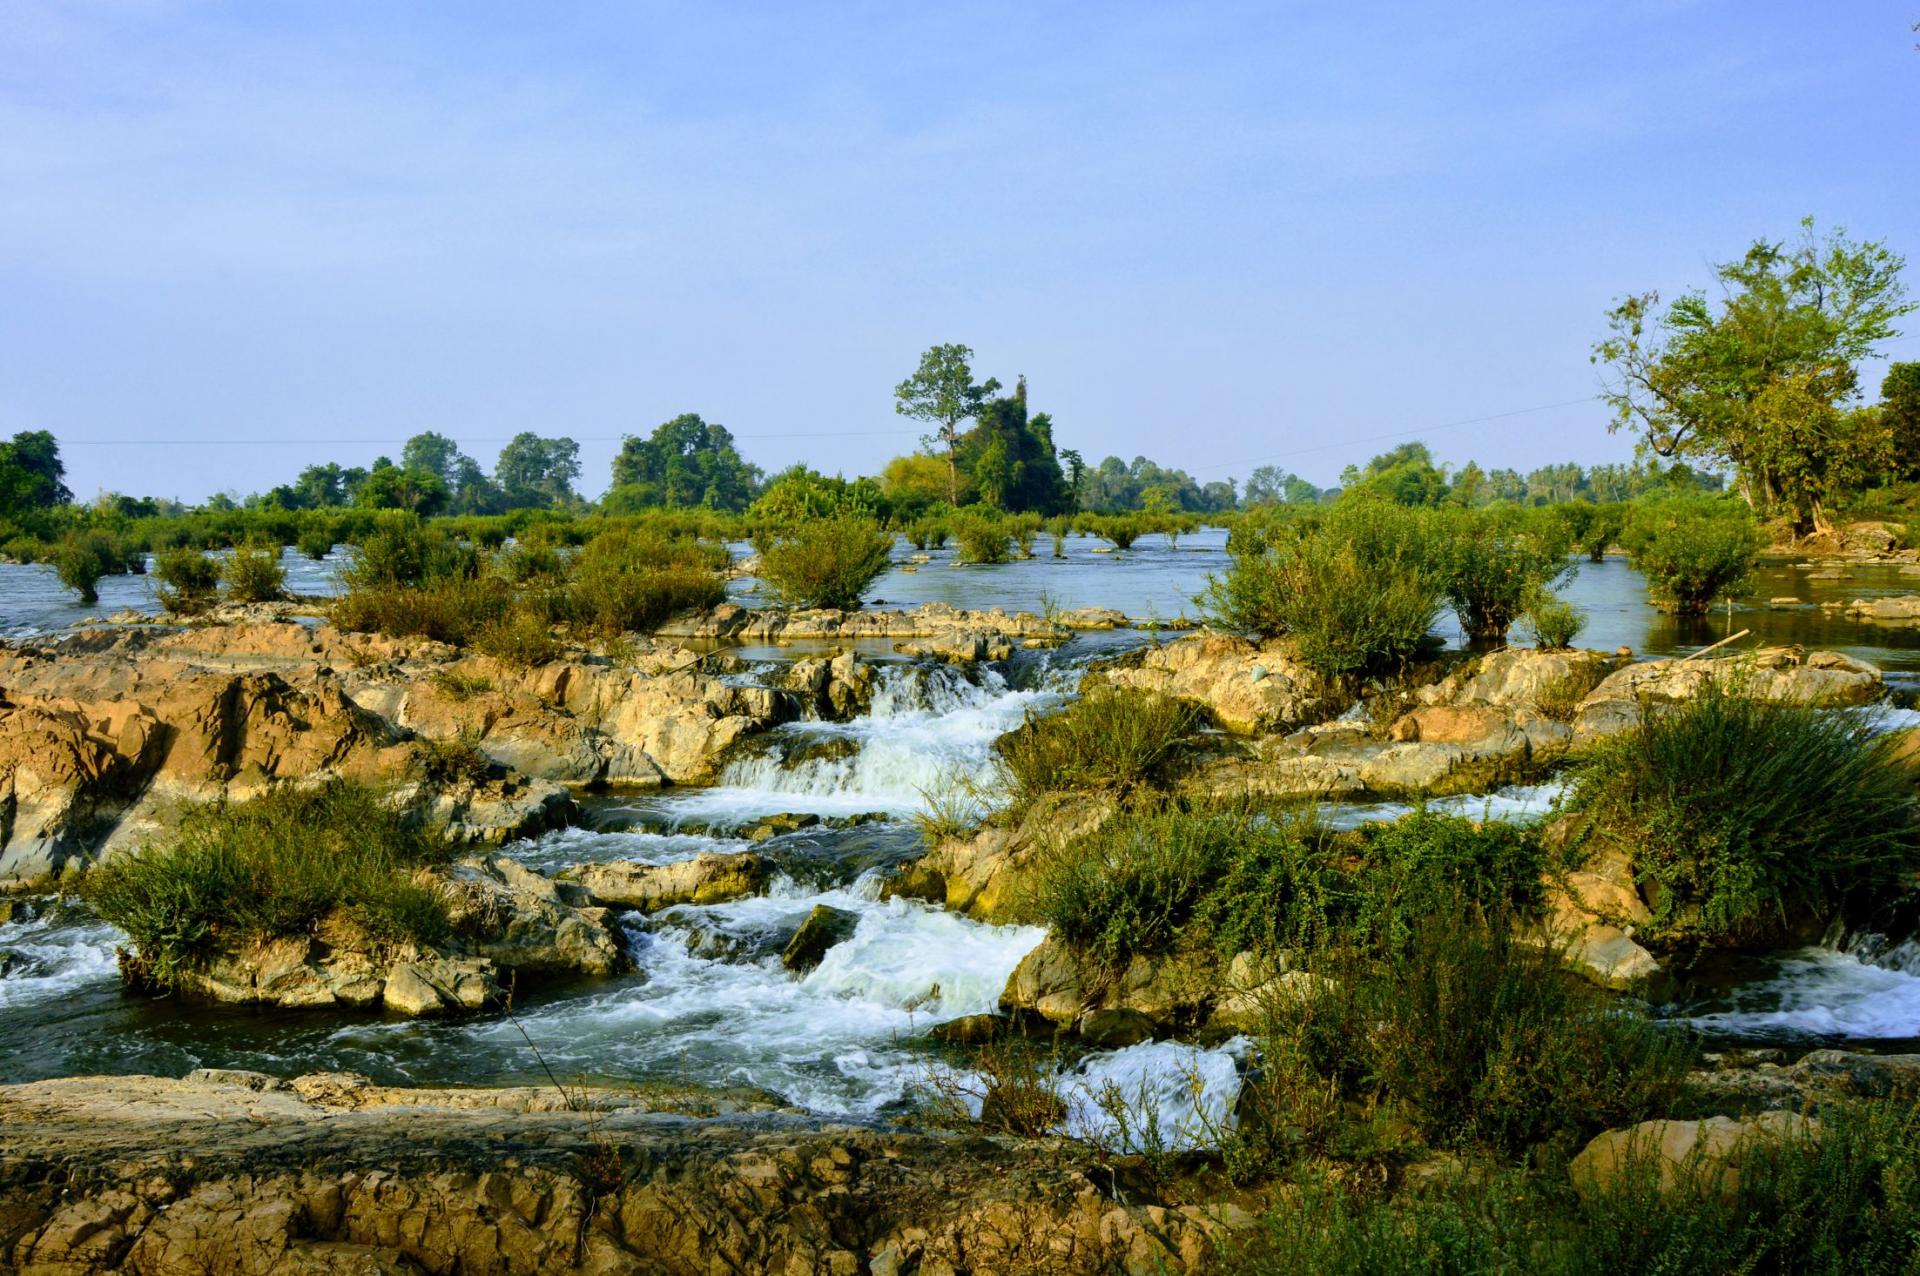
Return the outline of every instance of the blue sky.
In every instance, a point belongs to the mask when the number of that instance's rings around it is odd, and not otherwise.
[[[600,490],[619,437],[689,410],[729,425],[757,462],[869,473],[916,438],[890,394],[929,343],[968,342],[982,374],[1027,375],[1060,440],[1089,456],[1146,454],[1211,481],[1272,461],[1320,482],[1413,432],[1445,459],[1514,466],[1627,459],[1593,402],[1439,429],[1470,418],[1580,400],[1597,388],[1586,354],[1615,295],[1706,283],[1709,265],[1812,214],[1910,254],[1920,290],[1920,0],[1798,3],[1625,0],[1611,4],[878,4],[174,3],[8,0],[0,27],[0,433],[46,427],[63,439],[73,488],[181,496],[264,489],[319,459],[364,463],[418,429],[440,429],[486,464],[521,429],[581,438],[586,490]]]

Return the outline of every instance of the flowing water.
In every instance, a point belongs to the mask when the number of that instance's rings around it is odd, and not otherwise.
[[[512,1020],[404,1021],[363,1014],[271,1013],[150,1001],[119,991],[112,929],[68,912],[0,925],[0,1081],[83,1073],[180,1073],[199,1066],[246,1067],[279,1074],[338,1068],[399,1084],[537,1083],[547,1075],[756,1087],[818,1112],[866,1118],[896,1110],[940,1065],[924,1034],[931,1023],[992,1009],[1011,969],[1042,937],[1036,928],[989,926],[911,901],[878,899],[879,874],[923,848],[913,820],[932,796],[967,792],[992,800],[991,741],[1001,733],[1064,702],[1087,655],[1144,638],[1139,633],[1085,635],[1067,648],[969,672],[922,664],[884,663],[870,712],[849,723],[798,722],[770,734],[730,763],[716,786],[601,800],[588,824],[513,845],[508,852],[547,872],[598,859],[659,863],[749,847],[737,831],[772,814],[813,813],[822,822],[754,846],[783,870],[767,896],[627,921],[633,974],[523,992]],[[1674,1013],[1727,1040],[1911,1042],[1920,1038],[1920,955],[1883,944],[1746,962],[1717,980],[1702,980]],[[1643,583],[1622,561],[1583,565],[1565,590],[1591,616],[1583,644],[1661,654],[1695,649],[1733,628],[1754,627],[1761,639],[1836,648],[1880,664],[1897,684],[1920,680],[1920,631],[1856,623],[1811,604],[1899,591],[1917,582],[1888,567],[1854,568],[1832,581],[1783,564],[1763,571],[1761,597],[1792,594],[1807,601],[1786,611],[1752,607],[1681,625],[1647,607]],[[892,606],[939,600],[972,607],[1112,606],[1136,616],[1178,617],[1224,559],[1219,533],[1200,533],[1169,546],[1152,537],[1127,554],[1096,555],[1077,537],[1063,561],[1046,557],[989,568],[953,569],[944,555],[910,572],[898,565],[875,589]],[[1153,1115],[1165,1140],[1191,1143],[1230,1119],[1245,1050],[1237,1041],[1211,1050],[1164,1041],[1080,1058],[1057,1080],[1074,1131],[1127,1141],[1110,1099]],[[0,565],[0,633],[44,632],[125,606],[153,609],[144,577],[109,578],[95,608],[67,605],[45,569]],[[856,929],[804,977],[785,971],[777,956],[791,930],[819,903],[855,913]],[[1449,799],[1435,805],[1478,818],[1537,820],[1559,792],[1552,784]],[[338,564],[288,558],[291,588],[324,593]],[[1336,824],[1398,818],[1408,806],[1385,803],[1331,811]],[[768,679],[795,651],[763,650],[743,680]],[[1920,720],[1913,710],[1891,710],[1890,725]]]

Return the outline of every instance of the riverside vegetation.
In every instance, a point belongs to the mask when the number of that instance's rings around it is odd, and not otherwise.
[[[48,563],[83,601],[106,575],[151,570],[167,611],[219,629],[131,630],[7,650],[8,835],[127,939],[121,973],[166,1012],[217,987],[267,1008],[506,1018],[540,1054],[500,974],[603,979],[631,966],[634,934],[665,945],[692,910],[771,899],[819,853],[779,839],[865,827],[867,816],[764,815],[725,853],[544,871],[468,844],[578,817],[570,792],[726,785],[757,766],[831,777],[859,765],[851,721],[899,690],[848,650],[765,673],[690,642],[909,636],[936,622],[947,691],[1020,676],[967,667],[1071,636],[1057,616],[859,614],[902,539],[982,569],[1091,536],[1122,561],[1150,535],[1172,548],[1202,519],[1229,528],[1227,565],[1202,594],[1206,633],[1116,645],[924,799],[911,854],[871,853],[876,901],[844,890],[764,953],[710,912],[686,952],[727,951],[797,989],[857,949],[871,906],[1038,927],[992,1009],[901,1029],[924,1064],[921,1086],[851,1134],[795,1114],[754,1126],[782,1097],[694,1087],[672,1140],[586,1083],[461,1095],[447,1107],[504,1112],[480,1134],[417,1093],[377,1100],[363,1077],[229,1074],[116,1083],[190,1122],[87,1137],[57,1081],[2,1089],[0,1261],[47,1271],[164,1270],[168,1254],[254,1250],[241,1269],[708,1271],[712,1260],[791,1271],[1896,1272],[1920,1266],[1920,1064],[1904,1056],[1821,1050],[1790,1062],[1712,1050],[1662,1003],[1672,982],[1726,954],[1767,954],[1911,917],[1920,862],[1912,739],[1883,730],[1880,674],[1840,654],[1771,649],[1687,663],[1578,650],[1583,616],[1556,592],[1584,557],[1624,551],[1661,607],[1696,616],[1742,591],[1767,546],[1910,556],[1904,520],[1847,537],[1833,511],[1906,512],[1913,375],[1864,407],[1845,372],[1903,307],[1883,249],[1835,240],[1825,256],[1768,244],[1723,269],[1732,316],[1687,302],[1648,340],[1649,299],[1625,306],[1596,354],[1620,376],[1614,405],[1673,465],[1447,473],[1416,443],[1382,454],[1329,492],[1273,471],[1236,493],[1145,462],[1084,465],[1017,389],[975,381],[965,346],[934,347],[895,395],[930,438],[875,479],[757,471],[723,428],[686,413],[623,448],[606,498],[583,502],[571,441],[521,435],[488,475],[440,436],[415,436],[398,465],[313,470],[245,507],[178,510],[123,499],[73,506],[49,439],[20,435],[0,456],[8,557]],[[1786,358],[1716,339],[1753,311],[1818,319],[1826,303],[1812,271],[1874,286],[1854,334],[1809,321]],[[1509,778],[1563,782],[1541,821],[1474,818],[1433,801]],[[409,1152],[344,1114],[397,1101],[446,1142]],[[283,547],[340,564],[337,598],[285,601]],[[1737,412],[1707,412],[1713,358],[1749,362],[1764,392]],[[740,540],[778,613],[727,601]],[[1831,464],[1811,464],[1787,406],[1845,437]],[[338,1133],[323,1157],[258,1133],[319,1119]],[[1407,800],[1389,819],[1343,820],[1339,795]],[[1449,652],[1433,631],[1450,611],[1468,644]],[[1144,1057],[1175,1075],[1088,1070]],[[1738,494],[1681,460],[1730,468]],[[168,700],[164,678],[207,684]]]

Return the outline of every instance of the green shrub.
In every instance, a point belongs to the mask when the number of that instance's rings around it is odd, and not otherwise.
[[[512,607],[477,627],[472,636],[472,646],[483,654],[518,668],[532,668],[558,658],[565,650],[564,644],[554,635],[552,627],[546,619],[525,607]]]
[[[1016,803],[1029,802],[1047,792],[1092,788],[1124,797],[1138,788],[1164,782],[1204,722],[1204,711],[1194,702],[1147,693],[1109,688],[1096,690],[1057,713],[1042,717],[1030,714],[1022,726],[996,740],[993,750],[1007,775]]]
[[[61,584],[75,593],[81,603],[90,605],[98,601],[97,585],[100,578],[108,573],[108,566],[97,546],[78,534],[68,533],[51,559],[57,578]]]
[[[493,775],[493,763],[478,747],[479,731],[470,729],[451,737],[419,740],[418,756],[420,772],[427,781],[440,786],[476,786],[485,784]]]
[[[1597,840],[1626,852],[1656,913],[1657,928],[1670,938],[1739,943],[1780,935],[1795,921],[1823,920],[1827,912],[1884,896],[1920,864],[1920,830],[1915,821],[1912,777],[1890,737],[1876,734],[1870,718],[1807,706],[1754,699],[1714,684],[1694,700],[1671,705],[1649,704],[1637,728],[1600,742],[1574,772],[1566,804],[1587,819]]]
[[[1522,619],[1523,629],[1538,648],[1546,649],[1568,649],[1585,626],[1588,618],[1584,610],[1553,594],[1543,593],[1533,599]]]
[[[1005,524],[997,514],[976,512],[968,512],[957,517],[952,524],[952,531],[957,543],[959,559],[965,562],[983,564],[995,564],[1007,562],[1010,556],[1009,534]]]
[[[783,603],[799,607],[816,607],[857,610],[864,595],[889,566],[894,537],[870,520],[851,515],[805,523],[778,537],[761,554],[760,574]]]
[[[636,529],[610,528],[583,545],[571,566],[566,594],[560,605],[569,624],[576,634],[611,637],[628,632],[649,632],[683,611],[710,608],[725,600],[725,583],[717,573],[725,558],[724,547],[709,547],[692,540]]]
[[[1496,641],[1504,638],[1514,621],[1525,611],[1530,601],[1571,572],[1563,528],[1546,518],[1529,517],[1516,510],[1490,510],[1437,515],[1444,546],[1446,593],[1469,640]]]
[[[284,597],[285,572],[282,566],[279,547],[255,542],[234,548],[222,568],[221,574],[228,598],[236,602],[249,603],[274,601]]]
[[[1683,615],[1703,615],[1716,600],[1749,588],[1750,574],[1765,538],[1745,509],[1726,502],[1687,499],[1643,505],[1625,532],[1634,567],[1645,575],[1655,604]]]
[[[483,560],[478,548],[460,541],[441,528],[424,524],[414,515],[387,515],[359,542],[353,560],[342,572],[342,579],[350,591],[390,586],[417,587],[476,578],[482,574]]]
[[[1147,520],[1140,516],[1131,514],[1117,514],[1097,517],[1091,522],[1090,529],[1096,536],[1112,545],[1117,550],[1124,551],[1130,549],[1136,540],[1149,530]]]
[[[1694,1056],[1685,1036],[1623,1008],[1617,1000],[1565,969],[1562,953],[1517,938],[1509,927],[1479,922],[1477,912],[1442,908],[1418,917],[1411,940],[1359,975],[1362,1021],[1375,1027],[1360,1037],[1364,1071],[1377,1093],[1431,1145],[1478,1145],[1511,1155],[1545,1145],[1569,1156],[1596,1133],[1663,1113],[1676,1097]]]
[[[294,541],[296,550],[305,557],[316,562],[324,560],[331,552],[336,542],[332,526],[314,522],[303,527]]]
[[[1067,538],[1072,528],[1072,522],[1067,516],[1061,515],[1046,520],[1045,529],[1050,538],[1052,547],[1052,557],[1058,559],[1066,557],[1065,548]]]
[[[1370,955],[1404,950],[1421,919],[1441,909],[1469,909],[1486,924],[1503,927],[1532,920],[1539,913],[1545,857],[1536,834],[1527,828],[1419,812],[1362,833],[1335,833],[1309,816],[1275,815],[1229,805],[1190,810],[1170,807],[1122,812],[1091,835],[1061,847],[1037,866],[1027,907],[1061,939],[1116,963],[1166,949],[1178,938],[1228,957],[1236,952],[1353,949]]]
[[[1291,635],[1300,659],[1328,679],[1348,680],[1395,669],[1424,648],[1441,603],[1446,577],[1430,531],[1430,515],[1388,503],[1365,499],[1340,502],[1321,519],[1242,520],[1230,537],[1231,566],[1224,577],[1210,575],[1207,591],[1197,599],[1218,626],[1257,638]]]
[[[163,551],[155,556],[152,575],[162,584],[156,595],[168,612],[186,614],[202,610],[211,603],[216,595],[220,577],[220,566],[215,560],[199,550],[179,548]]]
[[[504,616],[513,606],[512,590],[504,582],[492,577],[470,578],[456,577],[419,585],[381,584],[354,586],[334,600],[330,612],[334,623],[344,630],[422,637],[459,645],[469,642],[477,632]]]
[[[1603,561],[1608,549],[1617,542],[1624,533],[1627,525],[1627,511],[1623,505],[1616,503],[1594,506],[1594,513],[1586,522],[1574,542],[1595,563]]]
[[[1035,544],[1043,524],[1039,514],[1023,513],[1011,516],[1006,521],[1006,525],[1021,558],[1032,558]]]
[[[84,893],[103,920],[127,932],[149,979],[168,987],[216,951],[257,940],[311,934],[328,915],[345,915],[383,942],[437,944],[447,939],[447,914],[435,894],[411,880],[412,869],[444,859],[449,849],[441,838],[417,828],[366,788],[336,782],[314,791],[283,788],[243,805],[218,804],[191,811],[166,843],[107,860],[88,875]]]

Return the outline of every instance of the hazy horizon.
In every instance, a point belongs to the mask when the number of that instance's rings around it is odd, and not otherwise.
[[[730,427],[755,463],[871,474],[922,432],[893,413],[891,388],[936,341],[971,344],[980,375],[1029,378],[1033,402],[1087,460],[1144,455],[1208,482],[1276,463],[1325,487],[1349,464],[1416,437],[1447,462],[1516,468],[1630,460],[1632,439],[1608,434],[1588,350],[1619,294],[1695,287],[1755,237],[1791,237],[1802,216],[1920,255],[1920,179],[1910,158],[1920,90],[1911,5],[1816,6],[1644,0],[1573,15],[1513,4],[1327,14],[1304,6],[892,7],[648,6],[69,4],[22,0],[0,30],[0,432],[46,428],[60,438],[72,489],[180,497],[265,490],[318,461],[364,465],[424,429],[448,434],[484,465],[520,430],[580,440],[584,492],[600,492],[619,439],[689,410]]]

